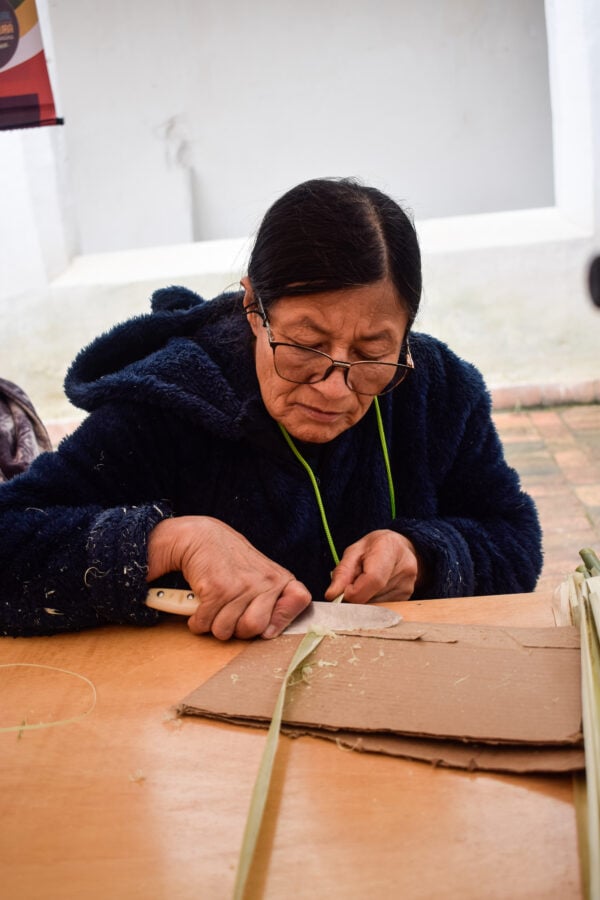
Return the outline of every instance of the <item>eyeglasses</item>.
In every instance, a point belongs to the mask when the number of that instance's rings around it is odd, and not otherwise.
[[[313,384],[326,380],[336,368],[342,369],[347,387],[355,393],[371,396],[381,395],[389,392],[400,384],[414,365],[407,339],[405,346],[405,362],[393,363],[365,360],[352,363],[335,359],[321,351],[299,345],[274,341],[268,318],[261,301],[258,297],[255,308],[247,311],[259,313],[267,330],[268,341],[273,353],[275,370],[280,377],[290,382],[300,384]]]

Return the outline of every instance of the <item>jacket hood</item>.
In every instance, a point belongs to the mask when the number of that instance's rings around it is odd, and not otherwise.
[[[254,366],[252,337],[241,304],[241,293],[226,293],[209,302],[185,287],[170,287],[155,292],[151,299],[151,313],[135,317],[113,328],[96,339],[79,353],[68,371],[65,381],[65,392],[73,404],[89,412],[107,403],[118,402],[146,403],[175,410],[193,420],[199,417],[214,432],[238,438],[244,430],[244,421],[255,416],[262,403]]]

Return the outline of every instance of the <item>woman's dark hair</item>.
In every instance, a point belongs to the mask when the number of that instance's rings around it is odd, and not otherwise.
[[[303,295],[370,284],[389,276],[408,312],[410,327],[418,311],[422,284],[420,251],[414,226],[404,211],[396,202],[376,188],[365,186],[353,179],[312,179],[292,188],[273,204],[265,215],[258,232],[248,267],[248,275],[254,291],[266,307],[282,296]]]

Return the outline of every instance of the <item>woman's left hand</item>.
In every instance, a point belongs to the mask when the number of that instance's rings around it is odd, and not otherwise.
[[[414,547],[410,540],[401,534],[388,530],[379,530],[369,533],[346,549],[338,565],[332,574],[332,581],[325,594],[325,600],[332,600],[340,594],[344,592],[344,601],[354,603],[366,603],[370,601],[397,601],[408,600],[413,595],[417,581],[423,575],[419,571],[419,561]]]

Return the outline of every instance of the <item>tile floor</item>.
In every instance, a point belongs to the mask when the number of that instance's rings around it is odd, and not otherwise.
[[[510,464],[519,472],[523,486],[536,501],[544,534],[545,565],[538,585],[539,590],[552,589],[580,564],[579,549],[590,546],[600,555],[600,404],[524,409],[518,411],[496,410],[494,419],[504,444],[506,456]]]

